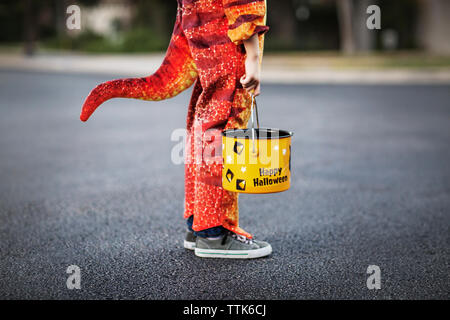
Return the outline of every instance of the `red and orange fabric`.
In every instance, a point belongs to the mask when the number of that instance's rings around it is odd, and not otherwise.
[[[122,79],[110,81],[99,85],[90,93],[85,102],[80,117],[82,121],[86,121],[100,104],[112,98],[123,97],[155,101],[173,97],[189,87],[195,82],[187,113],[187,140],[185,166],[185,219],[194,214],[193,229],[197,231],[221,225],[234,232],[251,238],[251,235],[239,227],[238,194],[226,191],[221,186],[222,159],[221,154],[221,132],[225,129],[246,127],[250,114],[251,97],[241,86],[240,79],[245,74],[245,49],[242,42],[255,34],[259,35],[261,56],[264,42],[264,33],[269,29],[265,25],[266,5],[264,0],[178,0],[178,11],[170,44],[161,67],[151,76],[144,78]],[[215,154],[204,157],[207,150],[214,150]]]

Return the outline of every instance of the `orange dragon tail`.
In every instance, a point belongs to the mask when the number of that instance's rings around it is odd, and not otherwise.
[[[175,96],[192,85],[198,76],[195,62],[191,56],[187,41],[184,35],[180,31],[178,19],[173,33],[164,61],[157,71],[152,75],[145,78],[134,78],[114,80],[103,83],[92,90],[84,103],[80,117],[81,121],[87,121],[94,111],[104,102],[110,99],[119,97],[140,99],[144,100],[157,101],[170,98]]]

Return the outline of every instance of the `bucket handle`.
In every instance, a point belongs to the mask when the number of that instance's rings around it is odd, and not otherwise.
[[[256,153],[255,140],[255,129],[254,112],[255,114],[257,127],[259,130],[259,119],[257,106],[255,94],[251,94],[251,124],[252,140],[253,150],[252,148],[253,153]]]

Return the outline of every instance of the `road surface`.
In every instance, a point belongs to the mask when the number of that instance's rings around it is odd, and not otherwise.
[[[292,150],[292,188],[287,192],[271,195],[244,195],[240,198],[241,225],[258,238],[270,241],[275,252],[268,258],[249,261],[202,259],[182,248],[185,225],[183,219],[183,166],[171,162],[171,150],[180,141],[171,141],[172,131],[184,127],[189,91],[173,99],[157,103],[119,99],[105,103],[86,124],[78,120],[83,99],[97,83],[113,78],[109,76],[0,71],[0,299],[359,299],[384,299],[449,298],[450,162],[450,86],[427,85],[264,85],[259,103],[261,125],[294,131]],[[71,264],[81,267],[81,290],[67,290],[67,269]],[[381,271],[381,290],[369,290],[366,285],[368,265],[378,265]]]

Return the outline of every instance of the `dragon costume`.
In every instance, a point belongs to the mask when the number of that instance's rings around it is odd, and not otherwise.
[[[86,122],[99,105],[112,98],[132,98],[154,101],[172,98],[195,83],[188,109],[187,120],[187,134],[185,158],[185,219],[194,214],[193,230],[197,231],[221,225],[227,229],[250,238],[251,235],[238,226],[238,194],[224,190],[221,185],[222,154],[214,154],[210,157],[203,157],[205,150],[221,150],[221,132],[226,129],[246,127],[250,114],[251,97],[240,83],[240,79],[245,73],[245,48],[242,42],[258,33],[261,56],[264,42],[264,34],[269,28],[265,26],[266,6],[265,0],[178,0],[178,10],[172,37],[163,63],[155,73],[145,78],[134,78],[114,80],[99,85],[88,96],[83,106],[80,119]]]

